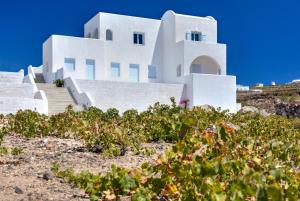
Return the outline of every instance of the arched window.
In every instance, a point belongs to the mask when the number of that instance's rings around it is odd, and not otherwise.
[[[113,39],[113,34],[111,30],[109,29],[107,29],[106,32],[106,40],[108,40],[112,41]]]
[[[94,34],[93,38],[98,39],[99,38],[98,34],[99,36],[99,32],[97,27],[94,32]]]
[[[177,73],[176,72],[178,78],[179,77],[180,77],[182,73],[181,74],[182,69],[181,71],[181,65],[180,63],[177,67],[177,71],[176,69]]]

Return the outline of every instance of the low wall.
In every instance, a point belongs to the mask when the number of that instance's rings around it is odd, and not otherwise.
[[[45,107],[45,102],[41,99],[26,98],[6,97],[0,97],[0,114],[6,114],[4,115],[11,113],[15,114],[17,111],[22,110],[27,110],[27,109],[31,110],[36,111],[43,114],[48,114],[47,110],[45,110],[49,108],[47,107],[49,106]]]
[[[3,97],[12,97],[29,98],[33,98],[36,91],[33,84],[27,83],[1,83],[0,86],[0,96]]]
[[[0,72],[0,83],[4,82],[5,83],[21,83],[23,82],[24,74],[24,70],[20,70],[19,72]]]
[[[190,100],[189,105],[190,107],[195,106],[204,105],[208,104],[216,108],[221,107],[222,110],[228,109],[232,112],[236,112],[238,108],[236,101],[236,77],[234,76],[217,75],[203,74],[192,74],[184,77],[186,85],[186,92],[185,97]]]
[[[86,92],[90,95],[94,102],[95,106],[105,111],[110,108],[117,108],[121,113],[129,109],[137,109],[138,111],[142,111],[146,110],[149,106],[159,102],[163,104],[171,104],[170,98],[174,96],[177,102],[181,100],[184,88],[184,84],[176,84],[154,83],[138,83],[128,82],[106,81],[76,80],[77,85],[80,91]]]

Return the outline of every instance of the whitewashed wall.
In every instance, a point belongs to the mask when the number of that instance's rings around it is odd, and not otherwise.
[[[42,91],[38,91],[36,84],[35,84],[33,76],[30,70],[28,75],[24,77],[24,71],[15,73],[9,72],[0,72],[1,77],[0,82],[0,114],[4,114],[15,113],[19,110],[24,110],[28,109],[31,110],[36,111],[43,114],[48,114],[48,102],[45,93]]]
[[[56,71],[64,67],[64,58],[75,58],[75,72],[70,72],[64,71],[64,78],[71,76],[76,78],[85,79],[87,78],[86,69],[86,59],[91,59],[95,60],[95,75],[96,79],[102,78],[102,71],[104,64],[104,54],[103,41],[95,39],[82,38],[65,36],[61,36],[53,35],[44,43],[43,48],[43,56],[44,76],[46,81],[51,83],[56,79],[55,77]]]
[[[217,108],[220,107],[224,110],[227,109],[232,112],[236,112],[237,108],[236,101],[236,77],[234,76],[212,75],[206,74],[192,74],[184,77],[186,85],[187,90],[186,91],[185,98],[189,100],[190,107],[195,106],[204,105],[208,104]]]
[[[39,99],[28,98],[10,97],[0,97],[0,114],[8,114],[13,113],[14,115],[17,111],[22,110],[30,110],[45,114],[48,114],[47,109],[46,111],[45,103],[43,100]]]
[[[146,110],[150,106],[157,102],[165,104],[171,104],[170,98],[174,96],[178,103],[182,97],[184,86],[183,84],[174,84],[152,83],[138,83],[124,82],[102,81],[76,80],[78,88],[82,91],[88,92],[93,100],[96,106],[103,110],[106,110],[110,108],[117,108],[121,112],[130,109],[137,109],[138,111],[142,111]]]

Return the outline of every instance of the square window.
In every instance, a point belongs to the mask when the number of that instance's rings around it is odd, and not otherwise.
[[[64,61],[64,69],[69,72],[71,72],[75,71],[75,59],[73,58],[65,58]]]
[[[148,67],[148,78],[151,79],[156,79],[157,78],[156,71],[156,66],[150,65]]]
[[[137,44],[144,45],[144,34],[142,33],[134,33],[133,36],[133,40],[134,44]]]
[[[115,77],[120,77],[120,63],[116,63],[112,62],[111,65],[111,77],[117,78]]]

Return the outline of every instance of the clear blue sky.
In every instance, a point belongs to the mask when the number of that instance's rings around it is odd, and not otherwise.
[[[254,84],[258,82],[270,83],[272,81],[283,83],[300,77],[300,1],[294,0],[279,1],[275,0],[150,0],[39,0],[0,0],[0,71],[16,71],[22,68],[26,68],[30,64],[37,66],[42,63],[42,43],[52,34],[56,34],[76,36],[83,36],[83,24],[100,11],[160,19],[165,11],[171,9],[178,13],[200,16],[211,15],[218,20],[219,35],[218,39],[220,43],[227,43],[228,74],[232,74],[237,76],[238,83],[245,84]]]

